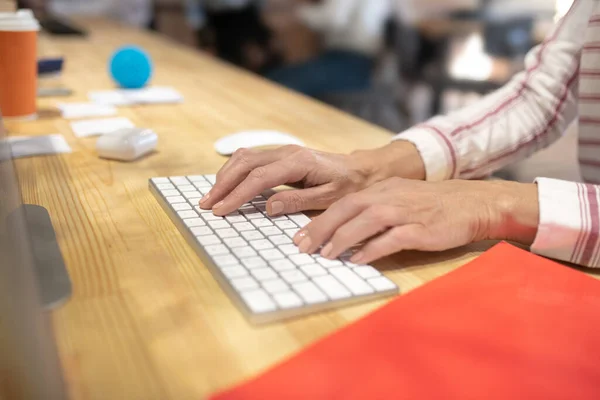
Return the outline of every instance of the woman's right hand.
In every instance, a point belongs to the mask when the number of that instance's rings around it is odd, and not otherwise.
[[[231,213],[265,190],[282,185],[293,185],[301,188],[294,190],[281,191],[270,198],[267,204],[267,212],[271,215],[288,214],[308,210],[323,210],[347,194],[359,191],[368,187],[375,183],[393,176],[416,179],[424,179],[424,168],[419,154],[414,146],[407,142],[394,142],[380,149],[354,152],[350,155],[345,155],[321,152],[297,146],[286,146],[274,150],[262,151],[243,149],[236,152],[217,174],[216,183],[208,194],[201,200],[200,205],[202,209],[213,209],[214,213],[221,216]]]

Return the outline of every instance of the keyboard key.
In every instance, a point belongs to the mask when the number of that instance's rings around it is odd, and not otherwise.
[[[257,253],[252,248],[248,247],[239,247],[241,248],[236,248],[232,249],[232,251],[237,257],[241,259],[251,257],[257,256]]]
[[[327,301],[327,297],[313,282],[307,281],[309,282],[304,282],[292,284],[292,288],[299,294],[306,303],[310,304],[314,304],[321,303]]]
[[[357,267],[352,270],[361,277],[361,278],[366,279],[377,277],[381,275],[376,269],[370,266],[360,266],[362,267]]]
[[[195,187],[199,189],[207,189],[206,191],[210,190],[212,187],[212,186],[209,182],[203,181],[195,181],[193,182],[192,182]]]
[[[278,304],[280,308],[284,309],[288,309],[300,307],[303,303],[299,296],[292,292],[286,292],[284,293],[279,293],[274,295],[273,297],[276,303]]]
[[[264,234],[266,236],[270,236],[281,235],[282,233],[282,231],[276,227],[274,226],[268,226],[264,227],[261,227],[259,228],[260,232]]]
[[[256,208],[250,204],[244,204],[246,205],[242,205],[238,210],[239,212],[243,214],[250,213],[255,213],[259,210],[256,210]]]
[[[218,244],[219,245],[214,245],[204,246],[205,251],[211,256],[225,255],[230,254],[229,251],[226,246]]]
[[[229,223],[233,224],[238,223],[243,223],[248,221],[242,216],[240,215],[235,215],[233,216],[226,216],[225,218]]]
[[[178,214],[179,218],[184,219],[195,219],[199,216],[198,215],[195,211],[191,210],[186,210],[188,211],[179,211]]]
[[[197,217],[195,218],[185,219],[184,222],[185,223],[187,227],[191,228],[196,227],[205,226],[206,224],[201,218]]]
[[[199,214],[201,214],[204,218],[205,214],[213,214],[212,210],[205,210],[199,207],[201,206],[197,205],[193,207]]]
[[[175,196],[169,196],[165,197],[166,201],[170,204],[186,203],[188,202],[182,196],[178,195]]]
[[[263,282],[262,286],[268,293],[273,294],[280,292],[284,292],[289,290],[289,286],[281,279],[277,278],[275,279]]]
[[[215,232],[219,238],[225,239],[226,238],[230,238],[239,237],[238,233],[233,229],[231,228],[226,228],[224,229],[217,229]]]
[[[280,274],[281,278],[285,280],[287,283],[292,284],[305,281],[307,280],[307,278],[302,272],[295,269],[293,270],[285,271],[281,271]]]
[[[269,241],[265,239],[263,239],[259,240],[252,241],[251,240],[250,245],[256,250],[274,249],[274,245]]]
[[[276,310],[276,305],[273,301],[264,290],[260,289],[255,290],[243,292],[241,295],[244,301],[251,311],[255,313],[263,313]]]
[[[337,260],[330,260],[322,257],[318,257],[317,260],[318,263],[324,267],[329,268],[340,266],[344,265],[343,264],[341,261]]]
[[[307,216],[303,214],[299,213],[296,214],[289,214],[288,217],[291,220],[295,222],[298,226],[302,228],[309,224],[312,220]]]
[[[253,278],[249,276],[245,277],[243,277],[231,279],[230,282],[238,291],[245,291],[249,290],[258,289],[259,285],[257,281]]]
[[[293,255],[289,257],[292,262],[296,265],[298,266],[310,264],[314,263],[313,259],[307,254],[296,254],[298,255]]]
[[[262,219],[257,219],[251,220],[251,223],[258,228],[262,227],[266,227],[273,226],[273,223],[267,219],[265,218],[260,218]]]
[[[181,211],[192,210],[192,207],[187,203],[180,203],[176,204],[172,204],[172,208],[176,211]]]
[[[265,215],[266,218],[273,222],[289,221],[289,219],[285,216],[273,216]]]
[[[253,278],[255,278],[260,281],[266,281],[277,278],[278,276],[276,272],[272,269],[268,267],[264,268],[254,269],[249,272],[255,277]]]
[[[213,233],[213,231],[209,228],[205,226],[200,226],[202,227],[194,227],[190,229],[192,233],[195,236],[201,236],[212,235]]]
[[[208,212],[206,213],[202,213],[202,217],[207,221],[218,220],[224,220],[224,218],[219,216],[214,215],[212,212]]]
[[[182,192],[196,192],[196,188],[194,186],[190,185],[180,185],[179,187],[178,185],[178,190]]]
[[[250,231],[245,231],[241,232],[242,237],[249,241],[256,240],[264,239],[264,237],[261,233],[257,231],[252,230]]]
[[[284,254],[289,255],[293,255],[298,254],[300,253],[299,249],[296,245],[292,244],[286,244],[288,245],[283,245],[279,246],[279,248]],[[289,238],[287,239],[291,241]]]
[[[161,184],[156,184],[156,186],[163,194],[164,196],[164,191],[169,190],[174,190],[175,188],[175,186],[170,183],[163,183]]]
[[[222,243],[220,239],[215,235],[207,235],[205,236],[198,236],[197,239],[200,244],[204,246],[221,244]]]
[[[183,197],[184,197],[189,200],[189,199],[196,198],[200,198],[202,197],[201,193],[195,190],[194,191],[190,191],[184,192],[182,193]]]
[[[199,175],[195,175],[191,176],[187,176],[186,178],[192,182],[206,182],[205,178],[203,176]]]
[[[170,182],[171,181],[167,178],[152,178],[152,182],[156,184],[156,185],[161,184],[169,184]]]
[[[249,269],[253,269],[267,267],[267,264],[265,260],[259,257],[250,257],[248,258],[244,258],[241,260],[243,265],[247,268]]]
[[[247,222],[243,222],[241,223],[237,223],[233,224],[233,226],[237,231],[241,232],[248,231],[252,231],[256,229],[249,223]]]
[[[222,229],[229,228],[230,226],[227,221],[223,220],[211,220],[213,221],[208,221],[208,225],[212,228],[216,230],[217,229]]]
[[[317,264],[312,264],[308,265],[302,266],[300,268],[307,276],[312,278],[324,275],[327,275],[327,271],[321,266]]]
[[[221,268],[221,272],[229,279],[237,278],[241,277],[248,276],[248,271],[244,268],[242,266],[236,265],[238,266],[233,266]]]
[[[238,260],[233,255],[229,254],[230,255],[218,256],[214,257],[213,260],[216,265],[220,268],[239,264]]]
[[[281,246],[279,245],[291,244],[292,242],[292,240],[288,237],[284,235],[277,235],[269,237],[269,240],[276,245]]]
[[[251,202],[251,203],[256,202],[261,202],[266,201],[266,198],[265,197],[261,195],[257,195]]]
[[[261,212],[266,212],[266,202],[262,204],[260,203],[254,204],[255,207]]]
[[[188,185],[191,183],[184,177],[171,177],[170,179],[172,183],[176,185],[176,186],[183,185]]]
[[[269,265],[279,272],[293,270],[297,269],[296,268],[292,262],[286,259],[278,259],[280,260],[275,260],[269,261]]]
[[[387,278],[383,276],[379,276],[381,277],[372,278],[368,280],[368,283],[374,287],[376,291],[380,292],[392,290],[397,289],[397,287],[392,281]]]
[[[246,219],[250,220],[250,221],[258,219],[266,219],[263,214],[259,211],[255,209],[251,212],[243,212],[244,215]]]
[[[174,197],[179,196],[181,195],[179,191],[174,189],[169,189],[171,190],[165,190],[161,192],[163,196],[168,197]]]
[[[269,261],[271,261],[279,259],[284,259],[285,257],[279,250],[275,249],[271,249],[267,250],[263,250],[258,253],[265,259]]]
[[[216,175],[204,175],[205,179],[213,185],[216,183]]]
[[[351,295],[350,291],[345,287],[336,279],[330,275],[325,276],[317,277],[313,279],[313,281],[330,299],[334,300],[338,300],[350,297]]]
[[[329,272],[345,285],[354,295],[363,295],[373,293],[374,289],[362,279],[357,275],[348,267],[337,267],[329,269]]]
[[[287,220],[289,221],[283,221],[275,222],[275,225],[279,228],[283,230],[288,229],[297,229],[298,227],[294,222]]]
[[[239,237],[234,237],[230,238],[227,238],[222,241],[229,247],[232,248],[247,246],[247,242],[243,239]]]
[[[291,238],[293,238],[300,229],[299,228],[297,229],[289,229],[284,231],[287,236]]]

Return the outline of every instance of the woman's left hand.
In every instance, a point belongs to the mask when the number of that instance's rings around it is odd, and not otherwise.
[[[302,252],[313,253],[323,247],[321,253],[324,257],[332,259],[363,242],[362,248],[352,258],[352,262],[359,264],[367,263],[399,251],[408,250],[439,251],[457,247],[481,240],[492,239],[512,240],[530,245],[535,238],[539,219],[537,185],[507,182],[451,181],[433,183],[397,178],[391,178],[376,184],[362,191],[347,196],[338,201],[298,233],[294,239]]]

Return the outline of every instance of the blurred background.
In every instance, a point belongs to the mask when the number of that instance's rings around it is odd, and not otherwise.
[[[109,17],[168,37],[175,41],[208,53],[256,74],[395,132],[399,132],[438,113],[447,113],[470,104],[502,85],[523,68],[525,54],[550,32],[554,23],[568,10],[574,0],[223,0],[20,0],[20,6],[34,9],[39,16],[51,14],[75,19],[79,16],[98,16]],[[503,171],[503,177],[526,181],[541,174],[567,179],[579,179],[576,163],[576,132],[572,129],[559,143],[531,160]]]

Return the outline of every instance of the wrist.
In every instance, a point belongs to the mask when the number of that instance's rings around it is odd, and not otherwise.
[[[426,176],[424,163],[417,148],[411,143],[407,141],[395,141],[381,148],[370,150],[362,150],[353,152],[351,156],[358,165],[362,165],[367,179],[367,187],[389,178],[396,177],[400,177],[405,179],[424,180]]]
[[[491,212],[491,220],[489,226],[489,238],[496,240],[506,240],[513,241],[527,245],[531,245],[534,241],[537,234],[540,219],[538,191],[536,184],[526,184],[510,182],[490,182],[491,187],[489,188]]]

